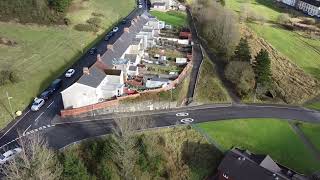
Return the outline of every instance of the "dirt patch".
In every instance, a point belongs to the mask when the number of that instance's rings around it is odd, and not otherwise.
[[[281,54],[267,42],[262,38],[258,37],[254,32],[244,25],[241,25],[241,30],[242,36],[247,37],[250,45],[253,57],[262,49],[266,49],[269,53],[271,60],[272,76],[274,83],[277,96],[284,100],[286,103],[299,104],[304,102],[320,94],[320,83],[318,80],[307,74],[300,68],[295,64],[291,62],[288,58]]]
[[[8,39],[9,38],[0,37],[0,45],[12,46],[16,46],[18,43],[16,41]]]

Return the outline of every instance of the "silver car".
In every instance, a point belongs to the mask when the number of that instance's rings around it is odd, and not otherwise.
[[[18,154],[23,150],[20,148],[16,148],[11,150],[10,150],[4,153],[5,154],[0,154],[0,164],[4,164],[5,163],[16,156]]]
[[[44,104],[45,100],[40,98],[36,98],[33,103],[31,107],[31,110],[34,111],[38,111]]]

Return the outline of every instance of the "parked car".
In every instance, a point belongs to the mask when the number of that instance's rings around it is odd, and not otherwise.
[[[93,47],[95,48],[91,48],[89,52],[89,54],[93,55],[97,52],[97,48]]]
[[[33,103],[31,107],[32,112],[33,111],[37,111],[44,105],[45,101],[44,99],[40,98],[36,98]]]
[[[104,40],[107,41],[113,36],[113,32],[108,33],[105,37]]]
[[[10,150],[4,153],[5,154],[0,154],[0,164],[3,164],[12,159],[23,150],[20,148],[16,148],[11,150]]]
[[[114,27],[112,31],[115,33],[118,32],[119,28],[118,27]]]
[[[44,91],[40,94],[39,98],[46,100],[50,98],[49,97],[53,94],[54,91],[52,89],[48,89]]]
[[[137,6],[140,8],[143,8],[143,6],[141,5]]]
[[[74,69],[70,69],[66,72],[65,77],[69,78],[73,76],[75,72],[75,70]]]
[[[121,24],[126,24],[127,22],[126,18],[125,20],[124,18],[121,22]]]
[[[62,85],[62,80],[61,79],[57,79],[53,81],[48,89],[49,90],[53,91],[53,92],[60,88]]]

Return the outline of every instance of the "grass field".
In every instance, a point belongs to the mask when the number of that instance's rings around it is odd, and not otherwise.
[[[307,104],[306,107],[311,109],[320,110],[320,102],[313,102],[315,103]]]
[[[199,102],[200,103],[211,103],[224,102],[228,102],[231,100],[230,99],[226,90],[225,90],[216,74],[214,64],[209,60],[207,56],[205,56],[205,57],[200,68],[200,72],[197,83],[195,93],[195,101]]]
[[[320,169],[320,164],[305,147],[304,145],[297,135],[292,130],[288,122],[274,119],[243,119],[241,120],[225,121],[202,123],[197,125],[205,131],[226,150],[235,147],[239,147],[244,148],[256,153],[268,154],[278,162],[284,165],[303,173],[309,174]]]
[[[12,98],[11,100],[13,111],[19,110],[23,110],[31,101],[37,95],[54,79],[68,68],[81,54],[83,49],[89,44],[97,38],[97,34],[76,31],[71,27],[59,26],[51,27],[32,25],[23,25],[11,23],[0,23],[0,36],[16,41],[19,44],[15,47],[0,46],[0,68],[10,68],[17,69],[22,79],[19,83],[12,85],[0,86],[0,128],[4,127],[11,120],[9,111],[8,102],[6,96],[7,91]],[[81,8],[77,9],[73,9],[71,13],[67,15],[74,24],[80,23],[84,23],[92,12],[100,12],[104,14],[103,21],[103,29],[107,28],[119,19],[116,19],[126,15],[134,8],[135,1],[120,0],[116,1],[110,0],[92,0],[90,1],[85,1]]]
[[[178,11],[161,12],[159,11],[151,11],[150,14],[158,18],[159,20],[164,21],[168,24],[169,24],[176,27],[182,27],[186,25],[187,23],[187,17],[186,13]]]
[[[317,148],[319,151],[320,153],[320,125],[317,124],[303,123],[300,127],[305,134],[309,139]]]
[[[295,63],[300,67],[306,72],[319,79],[320,79],[320,40],[313,40],[305,38],[293,32],[282,29],[272,23],[273,22],[277,19],[277,16],[284,11],[275,6],[273,1],[269,0],[226,0],[226,6],[238,12],[241,10],[241,6],[245,6],[252,11],[256,13],[265,17],[267,21],[271,23],[259,24],[249,24],[252,29],[267,41],[273,46],[280,52],[284,55],[288,57],[291,61]]]

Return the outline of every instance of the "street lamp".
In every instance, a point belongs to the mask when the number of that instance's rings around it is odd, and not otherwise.
[[[14,98],[12,96],[11,98],[6,90],[6,94],[8,101],[11,113],[11,115],[14,119],[15,118],[12,107],[10,99]]]

